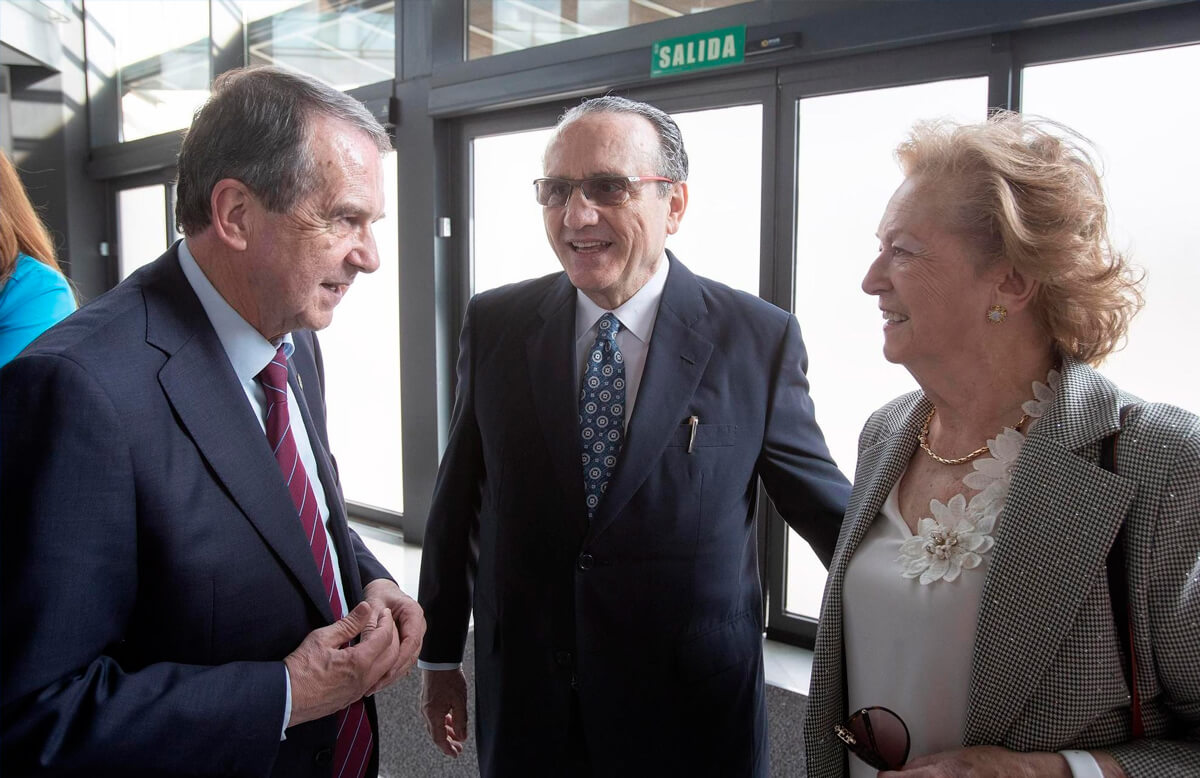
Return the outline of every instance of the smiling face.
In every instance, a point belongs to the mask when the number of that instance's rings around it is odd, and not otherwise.
[[[373,272],[380,265],[371,225],[383,216],[384,204],[381,155],[369,136],[345,122],[321,115],[312,120],[309,150],[320,183],[311,194],[286,213],[271,213],[255,198],[250,206],[250,226],[246,255],[250,311],[241,310],[242,315],[270,341],[296,329],[322,329],[331,323],[334,310],[359,272]]]
[[[986,318],[988,307],[993,303],[1003,268],[979,271],[979,252],[968,240],[949,229],[952,197],[949,187],[932,184],[923,188],[921,178],[907,178],[892,196],[879,226],[880,252],[865,276],[861,287],[868,294],[877,296],[884,320],[884,355],[889,361],[903,365],[916,375],[926,369],[943,370],[949,360],[965,357],[970,359],[988,344]]]
[[[603,308],[611,310],[626,302],[652,277],[664,255],[666,236],[676,232],[687,205],[686,183],[674,183],[666,196],[660,193],[659,183],[635,184],[631,197],[623,206],[597,207],[575,189],[564,207],[543,207],[546,232],[550,243],[574,286]],[[653,125],[641,115],[620,113],[589,113],[561,128],[547,147],[544,159],[545,177],[582,179],[600,176],[658,176],[659,140]]]

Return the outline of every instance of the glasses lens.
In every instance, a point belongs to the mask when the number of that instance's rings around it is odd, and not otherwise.
[[[909,735],[905,723],[893,712],[883,707],[872,707],[858,711],[852,716],[846,726],[851,732],[858,744],[852,751],[870,765],[882,770],[893,770],[902,767],[907,759],[909,748]]]
[[[536,199],[539,205],[557,207],[564,205],[569,198],[571,187],[569,182],[558,179],[539,179],[534,182]]]
[[[586,198],[597,205],[604,206],[617,206],[623,204],[629,197],[629,182],[621,178],[593,178],[585,181],[581,184],[581,188]]]

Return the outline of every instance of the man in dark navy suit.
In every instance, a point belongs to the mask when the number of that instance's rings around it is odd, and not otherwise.
[[[386,132],[360,103],[319,82],[281,70],[263,67],[223,74],[189,131],[180,151],[177,218],[187,238],[42,337],[0,372],[0,612],[4,626],[0,649],[0,764],[4,775],[373,777],[378,765],[378,729],[371,695],[407,671],[415,660],[425,629],[420,607],[403,593],[348,526],[335,463],[328,451],[320,354],[313,331],[325,327],[356,275],[379,267],[371,226],[384,210],[381,154],[391,146]]]
[[[544,154],[545,177],[534,183],[548,238],[565,272],[479,294],[470,302],[462,331],[455,410],[425,539],[419,598],[430,625],[420,662],[424,678],[423,710],[434,741],[446,754],[458,754],[467,731],[466,679],[459,666],[472,610],[475,627],[476,730],[482,776],[767,776],[767,754],[762,649],[763,621],[756,548],[755,501],[760,477],[782,515],[829,561],[850,489],[829,455],[809,398],[804,347],[795,317],[755,297],[694,275],[664,247],[688,206],[687,159],[677,125],[667,114],[647,104],[607,96],[587,102],[564,115]]]

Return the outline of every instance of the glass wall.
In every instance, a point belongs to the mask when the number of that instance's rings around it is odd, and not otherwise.
[[[128,141],[188,127],[195,110],[206,100],[214,72],[213,57],[221,54],[228,68],[242,64],[275,66],[312,75],[344,91],[395,77],[395,0],[135,0],[89,0],[86,4],[90,80],[108,74],[107,83],[119,93],[120,140]],[[221,31],[214,39],[211,30]]]
[[[753,0],[467,0],[467,59],[475,59],[563,41],[614,30],[748,2]]]
[[[86,6],[89,59],[97,59],[101,51],[110,53],[120,105],[120,140],[128,141],[186,127],[195,111],[209,95],[210,75],[209,0],[88,0]],[[94,65],[88,78],[97,77]]]
[[[249,65],[275,65],[314,76],[343,90],[393,78],[395,70],[395,4],[393,0],[302,0],[238,0],[245,15],[247,59]]]
[[[942,116],[961,121],[980,121],[987,116],[987,78],[970,78],[802,99],[797,103],[798,147],[795,277],[795,312],[800,323],[810,359],[809,379],[818,419],[834,458],[848,478],[853,480],[859,431],[871,412],[893,398],[917,387],[905,368],[887,362],[882,355],[882,319],[875,299],[862,292],[861,280],[878,252],[877,226],[889,199],[903,177],[892,153],[915,120]],[[801,538],[788,529],[786,607],[789,613],[817,617],[826,571]]]
[[[1054,119],[1083,134],[1095,144],[1103,170],[1103,180],[1110,208],[1110,230],[1116,247],[1145,272],[1145,307],[1131,322],[1126,348],[1109,357],[1100,370],[1123,388],[1147,400],[1169,402],[1199,413],[1200,361],[1180,352],[1181,334],[1186,338],[1195,289],[1200,288],[1200,266],[1196,261],[1196,248],[1200,243],[1200,225],[1195,218],[1200,202],[1195,183],[1200,177],[1200,150],[1195,141],[1195,128],[1200,126],[1200,104],[1166,88],[1188,73],[1200,73],[1200,46],[1190,46],[1024,68],[1022,79],[1022,110]]]

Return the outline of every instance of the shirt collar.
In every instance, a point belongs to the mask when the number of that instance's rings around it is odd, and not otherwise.
[[[179,261],[184,274],[204,309],[230,361],[239,380],[243,383],[254,379],[276,354],[279,344],[273,344],[266,339],[233,308],[228,303],[211,283],[190,252],[186,239],[179,242],[178,250]],[[286,333],[281,340],[286,356],[290,357],[294,348],[291,333]]]
[[[644,343],[648,342],[652,333],[669,270],[669,261],[664,253],[653,276],[626,302],[612,311],[616,316],[623,327]],[[577,304],[576,327],[577,339],[581,338],[592,330],[601,317],[608,311],[595,303],[581,291],[577,289]]]

